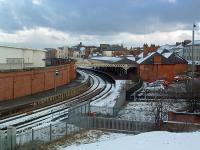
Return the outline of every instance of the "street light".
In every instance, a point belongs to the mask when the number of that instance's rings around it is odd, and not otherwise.
[[[54,84],[54,88],[55,94],[57,90],[56,79],[59,74],[59,70],[57,69],[56,68],[55,73]]]
[[[192,36],[192,82],[194,78],[194,30],[196,26],[194,23],[193,27]]]

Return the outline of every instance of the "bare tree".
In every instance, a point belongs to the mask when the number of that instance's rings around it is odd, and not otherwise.
[[[151,103],[151,105],[152,109],[151,109],[154,119],[155,124],[158,126],[162,125],[163,121],[166,120],[167,120],[168,111],[172,108],[173,104],[173,101],[169,99],[167,93],[164,91],[160,91],[156,93],[157,95],[157,97],[156,95]]]

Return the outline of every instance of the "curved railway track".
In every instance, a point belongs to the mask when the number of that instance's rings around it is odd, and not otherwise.
[[[99,100],[108,92],[112,89],[112,84],[106,84],[109,82],[91,72],[85,71],[81,71],[81,74],[88,75],[92,83],[89,89],[89,90],[84,93],[74,97],[47,107],[42,108],[28,113],[23,113],[23,114],[12,117],[6,119],[0,120],[0,127],[1,129],[5,129],[6,127],[11,125],[16,127],[18,132],[28,129],[40,126],[41,125],[48,124],[52,123],[52,120],[56,122],[67,118],[68,112],[68,108],[73,105],[90,100],[91,101]]]

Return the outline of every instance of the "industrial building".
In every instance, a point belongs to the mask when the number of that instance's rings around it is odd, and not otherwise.
[[[45,67],[45,62],[44,62],[46,50],[33,49],[27,48],[21,48],[6,46],[0,46],[0,70],[4,70],[21,69],[37,67]]]

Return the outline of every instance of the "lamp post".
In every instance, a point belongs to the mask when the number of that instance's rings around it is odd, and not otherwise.
[[[55,72],[54,85],[54,90],[56,94],[57,88],[56,81],[57,77],[59,74],[59,70],[57,69],[56,68]]]
[[[192,82],[194,78],[194,30],[196,26],[194,23],[193,27],[192,36]]]

